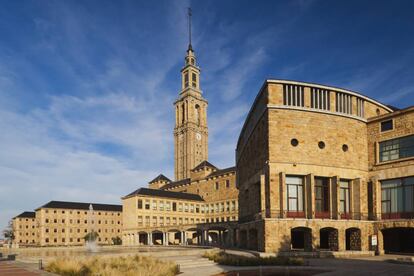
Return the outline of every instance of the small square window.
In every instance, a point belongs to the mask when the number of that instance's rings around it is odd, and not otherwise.
[[[388,130],[392,130],[393,128],[393,120],[389,120],[381,122],[381,132],[388,131]]]

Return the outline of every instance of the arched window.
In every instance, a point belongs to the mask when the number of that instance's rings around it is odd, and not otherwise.
[[[201,116],[200,111],[200,107],[197,103],[195,106],[195,112],[196,110],[195,114],[196,122],[199,126],[200,124],[200,118]]]

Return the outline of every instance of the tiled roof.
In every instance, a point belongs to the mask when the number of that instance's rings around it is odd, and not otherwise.
[[[167,177],[162,174],[159,175],[151,181],[148,183],[151,183],[159,181],[164,181],[171,182],[171,180],[167,178]]]
[[[228,167],[230,168],[221,169],[223,170],[218,170],[213,172],[209,175],[206,177],[210,178],[209,177],[217,176],[232,172],[236,172],[236,167]]]
[[[160,189],[162,190],[166,190],[172,188],[187,184],[189,184],[191,181],[190,177],[185,179],[173,182],[171,182],[162,186]]]
[[[210,167],[217,170],[218,168],[209,162],[205,160],[205,161],[202,162],[194,168],[191,170],[193,171],[201,169],[205,167]]]
[[[135,191],[131,193],[124,197],[125,198],[135,195],[142,195],[158,197],[171,198],[187,200],[204,201],[199,195],[195,194],[179,192],[175,192],[156,189],[142,188],[140,188]]]
[[[32,212],[26,211],[24,212],[23,212],[15,217],[16,218],[35,218],[35,212]]]
[[[122,205],[103,204],[97,203],[72,202],[58,201],[50,201],[50,202],[36,209],[37,210],[42,208],[46,208],[67,209],[74,209],[89,210],[89,206],[92,205],[93,210],[106,211],[116,211],[121,212],[122,210]]]

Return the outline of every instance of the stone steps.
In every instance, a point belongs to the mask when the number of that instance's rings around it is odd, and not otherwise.
[[[210,260],[206,258],[198,258],[194,259],[181,259],[183,260],[177,259],[173,261],[178,264],[180,267],[180,269],[191,268],[199,267],[214,266],[215,264],[215,262]]]

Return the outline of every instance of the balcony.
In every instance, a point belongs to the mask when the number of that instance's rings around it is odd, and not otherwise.
[[[322,219],[330,219],[331,217],[330,212],[328,211],[316,211],[315,214],[315,218]]]
[[[345,219],[350,220],[348,219],[353,219],[352,213],[348,212],[349,213],[341,213],[340,216],[341,219]]]
[[[381,214],[381,218],[385,220],[396,219],[414,219],[414,212],[396,212],[392,213],[383,213]]]
[[[286,214],[287,217],[290,218],[305,218],[305,212],[303,211],[287,211]]]

